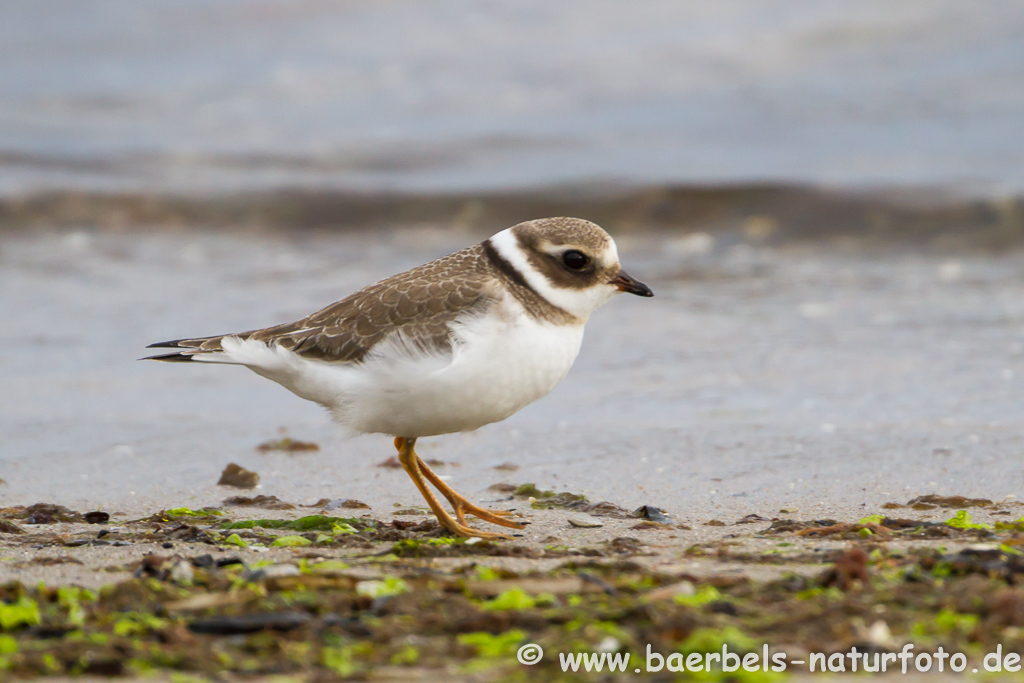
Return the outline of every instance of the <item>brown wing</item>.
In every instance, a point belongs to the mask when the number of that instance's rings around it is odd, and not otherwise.
[[[450,324],[461,316],[489,305],[495,300],[493,294],[494,281],[481,248],[477,245],[389,278],[361,290],[299,321],[236,334],[164,342],[150,346],[185,349],[177,353],[153,357],[157,360],[178,361],[191,360],[192,355],[221,351],[221,339],[228,336],[257,340],[287,348],[305,357],[337,362],[359,362],[377,343],[398,330],[409,340],[428,349],[447,350],[451,349]]]

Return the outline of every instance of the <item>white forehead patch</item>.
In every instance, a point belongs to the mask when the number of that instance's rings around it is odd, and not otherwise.
[[[555,286],[545,275],[534,268],[510,227],[492,236],[489,241],[500,256],[522,275],[527,284],[539,295],[553,305],[584,321],[599,307],[608,301],[618,290],[614,285],[600,284],[584,289],[567,288]],[[618,259],[614,241],[610,239],[608,246],[600,256],[607,266],[617,263]]]

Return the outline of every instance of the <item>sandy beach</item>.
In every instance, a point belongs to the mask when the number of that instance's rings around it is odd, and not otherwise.
[[[475,432],[425,440],[424,452],[449,464],[451,480],[479,497],[491,483],[528,481],[626,505],[655,504],[689,521],[764,513],[789,505],[821,518],[935,491],[992,498],[1024,495],[1024,482],[1014,452],[1024,431],[1016,400],[1024,370],[1024,305],[1018,253],[958,255],[823,245],[762,245],[754,239],[700,233],[619,235],[624,262],[658,293],[652,301],[618,298],[591,321],[580,358],[569,377],[549,398],[504,422]],[[165,338],[249,329],[294,319],[368,283],[478,240],[481,234],[424,229],[384,233],[210,234],[194,231],[130,234],[89,231],[11,235],[4,243],[0,266],[5,291],[33,291],[32,298],[9,298],[4,341],[1,469],[5,500],[14,505],[45,501],[130,512],[217,503],[223,495],[214,483],[228,461],[260,472],[262,492],[305,503],[326,498],[357,498],[379,508],[416,500],[403,475],[376,467],[394,453],[387,437],[345,437],[322,410],[241,369],[138,363],[147,343]],[[280,434],[321,445],[315,454],[258,453],[255,446]],[[493,469],[506,461],[521,467],[512,475]]]
[[[585,562],[620,591],[640,580],[653,591],[686,582],[755,593],[745,600],[768,600],[782,582],[799,580],[799,590],[838,584],[830,567],[860,546],[873,553],[872,587],[839,594],[884,607],[888,581],[984,548],[1013,572],[1014,521],[1024,515],[1018,451],[1024,429],[1016,400],[1024,367],[1024,311],[1020,252],[909,247],[838,238],[815,241],[768,239],[761,220],[739,231],[633,232],[617,235],[623,262],[657,292],[653,300],[618,299],[591,320],[580,358],[569,377],[550,397],[501,423],[474,432],[424,440],[420,451],[452,485],[476,500],[515,510],[530,526],[507,543],[432,545],[439,532],[405,474],[384,462],[393,454],[388,437],[345,437],[320,409],[239,368],[174,366],[137,362],[146,343],[169,337],[249,328],[294,318],[378,278],[479,240],[486,232],[422,227],[357,232],[38,230],[8,234],[0,252],[2,289],[33,292],[31,299],[10,298],[4,346],[0,470],[8,533],[0,534],[0,580],[26,585],[129,586],[152,576],[180,587],[179,599],[214,600],[199,612],[170,613],[169,624],[201,629],[201,613],[238,614],[238,607],[216,607],[219,576],[269,565],[288,575],[311,563],[345,561],[322,581],[345,593],[362,581],[397,580],[416,586],[423,571],[461,583],[466,572],[495,572],[542,593]],[[868,638],[866,626],[825,638],[759,636],[790,654],[815,646],[833,650]],[[296,520],[319,515],[298,548],[274,546],[287,532],[262,529],[260,519]],[[216,485],[229,462],[259,473],[259,486],[245,491]],[[476,661],[469,648],[414,670],[428,676]],[[483,667],[482,680],[499,680],[515,670],[508,654]],[[285,509],[261,509],[228,502],[236,496],[273,496]],[[404,676],[359,657],[356,669],[326,667],[342,678],[357,670]],[[260,450],[284,437],[317,445],[318,450]],[[892,627],[919,619],[916,605],[898,609]],[[973,649],[1009,637],[994,623]],[[101,624],[114,604],[103,598],[88,613]],[[760,633],[745,615],[750,606],[729,618],[747,632]],[[272,597],[291,584],[253,578]],[[30,650],[12,661],[24,674],[37,662]],[[651,521],[629,515],[646,505],[666,514]],[[242,609],[278,614],[283,607],[272,600]],[[77,513],[108,512],[102,525],[85,524]],[[961,508],[973,516],[963,529],[947,524]],[[143,671],[122,662],[103,665],[121,675]],[[647,638],[625,619],[630,644]],[[539,491],[565,494],[549,509]],[[379,656],[395,658],[400,641],[391,640]],[[926,495],[939,496],[940,504],[906,505]],[[215,665],[201,657],[193,663],[198,675]],[[537,621],[536,636],[561,642]],[[285,665],[304,681],[307,664]],[[426,601],[427,585],[412,591]],[[94,671],[71,663],[65,671]]]

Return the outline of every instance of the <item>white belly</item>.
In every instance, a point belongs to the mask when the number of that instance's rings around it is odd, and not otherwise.
[[[237,359],[258,373],[284,385],[298,395],[326,406],[340,423],[358,432],[418,437],[472,430],[504,419],[550,392],[566,375],[577,356],[583,336],[583,325],[552,325],[523,314],[516,303],[504,303],[488,314],[454,326],[457,343],[452,354],[428,356],[399,342],[382,344],[365,362],[357,365],[308,361],[285,349],[238,349],[238,356],[253,354],[268,359],[258,363]],[[250,342],[241,342],[240,347],[248,347]]]

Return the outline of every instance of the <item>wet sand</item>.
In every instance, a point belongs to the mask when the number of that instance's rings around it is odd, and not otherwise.
[[[964,648],[975,663],[998,642],[1019,648],[1018,590],[1007,586],[1024,567],[1013,553],[1022,540],[1014,521],[1022,516],[1020,381],[1024,373],[1024,255],[838,238],[813,242],[772,238],[771,222],[754,220],[739,231],[619,233],[622,263],[657,292],[653,300],[619,297],[592,318],[577,366],[551,396],[506,421],[472,433],[424,439],[420,451],[458,491],[494,507],[512,508],[530,526],[508,541],[470,545],[445,541],[402,470],[378,466],[393,454],[387,436],[344,437],[321,410],[243,369],[136,362],[146,343],[173,337],[246,329],[298,317],[369,282],[481,239],[479,230],[423,227],[355,232],[168,229],[133,232],[105,229],[8,231],[0,247],[0,283],[4,308],[0,370],[0,519],[21,531],[0,533],[0,582],[7,598],[40,605],[42,624],[14,630],[19,649],[0,658],[18,674],[104,672],[134,679],[153,669],[209,676],[232,672],[288,672],[293,678],[371,674],[378,680],[448,677],[491,681],[522,674],[513,651],[527,635],[552,653],[607,643],[605,630],[565,631],[564,623],[615,624],[615,645],[636,652],[763,642],[795,659],[808,651],[842,652],[853,645],[891,650],[906,642]],[[528,482],[615,505],[592,529],[569,524],[579,510],[539,509],[507,488]],[[301,547],[275,547],[276,539],[294,532],[252,527],[231,541],[226,521],[296,518],[326,513],[323,530],[302,533]],[[15,506],[44,502],[112,514],[107,524],[31,523]],[[994,503],[968,509],[981,530],[947,525],[960,506],[894,507],[929,493],[987,498]],[[229,496],[263,494],[300,506],[325,499],[358,499],[370,508],[269,510],[225,504]],[[260,487],[246,491],[215,485],[229,461],[260,473]],[[358,593],[376,580],[401,581],[409,592],[372,602]],[[257,445],[283,436],[319,444],[317,452],[258,451]],[[80,617],[53,586],[103,589],[83,602]],[[664,525],[626,516],[641,505],[654,505],[670,515]],[[487,603],[506,588],[521,606],[495,613]],[[218,516],[192,518],[161,509],[220,507]],[[510,637],[494,654],[462,638]],[[277,624],[245,635],[246,618]],[[330,530],[340,517],[358,533]]]
[[[929,492],[990,497],[1024,496],[1019,450],[1024,426],[1018,400],[1024,371],[1024,300],[1021,253],[961,254],[820,244],[765,246],[735,235],[621,234],[622,262],[658,294],[650,301],[621,296],[593,317],[576,367],[552,395],[502,423],[471,433],[423,440],[422,454],[453,464],[441,468],[454,486],[479,499],[494,482],[529,482],[631,507],[652,503],[691,523],[795,507],[812,516],[843,516]],[[6,235],[0,251],[0,282],[4,295],[0,462],[3,500],[10,505],[52,501],[75,507],[140,512],[168,506],[217,504],[226,494],[214,485],[223,466],[233,461],[261,473],[261,492],[308,504],[320,498],[359,498],[379,510],[419,501],[403,473],[376,467],[393,452],[386,436],[343,437],[319,408],[240,368],[173,366],[136,362],[149,342],[186,335],[242,330],[296,318],[382,277],[479,240],[480,233],[417,229],[361,233],[199,232],[40,231]],[[254,446],[280,433],[321,445],[315,454],[257,453]],[[493,469],[505,461],[520,465],[514,473]]]

